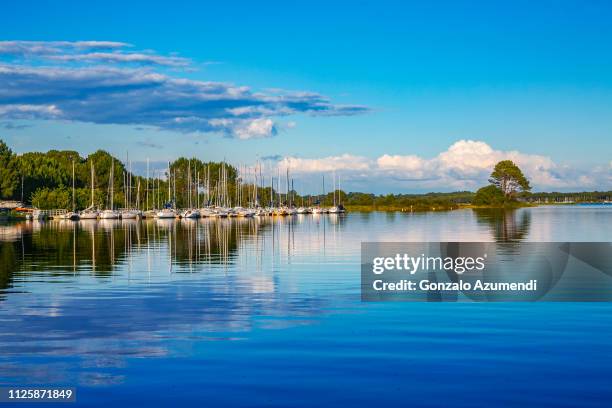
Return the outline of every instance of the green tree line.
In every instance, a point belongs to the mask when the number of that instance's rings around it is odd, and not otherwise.
[[[140,208],[153,207],[159,207],[168,201],[168,177],[167,170],[163,175],[163,179],[143,177],[129,172],[121,161],[105,151],[99,150],[83,158],[78,152],[53,150],[46,152],[30,152],[17,155],[0,139],[0,199],[18,200],[42,209],[72,207],[73,165],[74,169],[75,205],[77,209],[83,209],[91,205],[91,165],[94,169],[94,205],[103,208],[108,207],[110,203],[109,191],[111,168],[113,168],[113,199],[115,208],[140,206]],[[234,195],[238,170],[230,165],[217,162],[203,162],[197,159],[180,158],[170,165],[171,180],[177,182],[171,186],[171,198],[176,197],[177,206],[187,206],[187,167],[191,165],[192,183],[195,187],[196,176],[200,176],[200,185],[204,187],[204,178],[210,175],[209,185],[217,186],[220,175],[219,169],[223,166],[228,187],[227,191]],[[203,202],[206,195],[202,189],[196,191],[194,186],[193,195],[199,193]],[[131,199],[127,202],[128,194]]]

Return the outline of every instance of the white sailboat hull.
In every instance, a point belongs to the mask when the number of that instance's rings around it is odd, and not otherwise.
[[[166,210],[159,211],[157,214],[157,218],[161,219],[165,219],[176,218],[177,215],[175,211],[171,209],[164,209]]]
[[[121,212],[121,218],[124,219],[136,219],[139,217],[140,213],[139,211],[132,210],[129,210]]]
[[[120,215],[117,211],[111,210],[104,210],[100,215],[100,219],[119,219]]]
[[[82,211],[80,215],[80,219],[84,220],[97,219],[100,215],[101,214],[97,211]]]
[[[74,220],[79,220],[79,214],[75,212],[68,212],[58,217],[61,219],[67,220],[71,220],[76,221]]]
[[[184,212],[183,212],[181,216],[184,218],[189,219],[195,219],[200,218],[200,212],[197,210],[189,210]]]

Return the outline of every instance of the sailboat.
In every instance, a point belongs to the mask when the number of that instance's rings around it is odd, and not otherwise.
[[[114,208],[114,158],[112,158],[109,179],[109,196],[110,208],[103,211],[100,215],[100,219],[119,219],[119,212],[115,211]]]
[[[334,170],[333,177],[333,189],[334,187],[333,194],[333,206],[327,211],[331,214],[336,214],[340,212],[340,210],[336,203],[336,174]]]
[[[200,213],[198,209],[189,209],[182,212],[181,215],[182,218],[193,219],[200,218]]]
[[[145,190],[146,198],[145,211],[142,212],[142,218],[154,218],[157,211],[154,210],[155,206],[155,198],[153,201],[153,206],[151,207],[149,198],[150,194],[150,165],[149,158],[147,158],[146,173],[146,185]],[[151,181],[153,181],[153,188],[152,193],[155,194],[155,178]]]
[[[126,208],[121,211],[120,214],[121,219],[137,219],[142,213],[138,210],[134,209],[130,207],[132,202],[132,180],[131,163],[128,156],[127,161],[127,170],[124,174],[124,180],[125,200]]]
[[[206,205],[201,207],[199,210],[200,214],[200,216],[204,218],[207,217],[211,217],[215,215],[215,214],[214,210],[210,207],[211,203],[210,196],[210,169],[209,165],[207,165],[206,174]]]
[[[66,213],[61,216],[61,219],[71,220],[75,221],[80,219],[78,212],[76,212],[75,195],[75,164],[73,159],[72,166],[72,211],[70,211]]]
[[[344,213],[346,212],[345,208],[341,202],[341,191],[342,191],[340,187],[340,177],[338,177],[337,181],[338,199],[338,206],[337,204],[338,209],[338,213]]]
[[[289,215],[295,215],[297,214],[297,210],[294,205],[293,200],[293,181],[291,178],[291,184],[290,186],[289,169],[288,167],[286,170],[287,193],[287,195],[286,200],[288,204],[286,211],[288,216]]]
[[[315,214],[322,214],[327,212],[327,210],[319,204],[317,206],[312,209],[312,213]],[[322,198],[324,197],[325,193],[325,183],[324,174],[323,176],[323,182],[322,186],[323,186],[322,194]]]
[[[129,210],[125,210],[121,211],[121,218],[124,219],[136,219],[140,216],[140,212],[138,210],[134,210],[128,209]]]
[[[173,201],[171,198],[171,187],[172,179],[170,171],[170,164],[168,161],[168,176],[167,180],[168,184],[168,201],[163,209],[157,213],[157,218],[161,219],[165,219],[176,218],[177,214],[173,206]]]
[[[92,160],[91,165],[91,202],[89,207],[84,210],[80,213],[80,219],[97,219],[100,214],[95,206],[94,201],[94,191],[95,193],[94,184],[94,165]]]
[[[224,161],[219,169],[219,176],[217,181],[216,194],[216,205],[212,210],[211,217],[224,218],[228,218],[231,214],[231,209],[228,208],[229,206],[227,187],[227,176],[225,167],[225,163]]]
[[[191,166],[191,162],[189,159],[188,166],[187,178],[188,200],[188,208],[180,213],[181,218],[191,219],[195,219],[200,218],[200,212],[197,208],[193,208],[192,203],[192,187]]]

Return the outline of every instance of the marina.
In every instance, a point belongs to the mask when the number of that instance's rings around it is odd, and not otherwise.
[[[270,184],[266,191],[261,165],[257,163],[254,167],[240,166],[236,168],[224,162],[217,164],[217,178],[211,177],[211,166],[195,159],[179,159],[173,163],[168,162],[163,178],[159,175],[155,178],[150,178],[148,159],[146,178],[134,175],[129,157],[122,166],[122,191],[117,192],[115,186],[117,177],[115,173],[116,159],[111,158],[105,197],[103,203],[96,199],[100,193],[96,186],[95,161],[81,162],[80,166],[89,165],[88,189],[90,200],[87,207],[81,210],[77,209],[76,190],[76,164],[74,159],[71,164],[71,209],[41,209],[34,206],[29,208],[22,202],[17,202],[15,207],[28,214],[28,218],[38,220],[49,219],[72,220],[111,220],[115,219],[132,220],[152,218],[169,219],[228,218],[238,217],[242,218],[275,216],[280,217],[310,214],[344,214],[346,210],[341,202],[341,193],[335,171],[333,176],[334,188],[331,194],[331,206],[321,204],[322,198],[318,198],[315,205],[305,206],[301,196],[301,206],[296,206],[296,196],[289,168],[285,169],[284,183],[281,176],[281,168],[277,168],[277,178],[270,176]],[[323,193],[321,197],[325,197],[325,180],[323,176]],[[123,207],[116,207],[117,199],[121,200]],[[263,191],[268,194],[264,199]],[[187,206],[180,207],[179,202]],[[286,185],[284,192],[280,190]]]

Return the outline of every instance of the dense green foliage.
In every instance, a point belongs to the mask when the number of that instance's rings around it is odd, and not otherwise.
[[[18,176],[15,167],[16,162],[15,162],[13,153],[9,147],[0,139],[0,197],[11,198],[15,193],[18,186]]]
[[[529,182],[520,169],[515,163],[509,160],[505,160],[497,163],[492,172],[489,179],[490,185],[480,188],[475,195],[472,204],[476,206],[497,207],[514,207],[524,205],[518,199],[520,194],[521,199],[529,195],[531,187]]]
[[[147,179],[129,172],[121,161],[101,149],[84,158],[75,151],[64,151],[52,150],[45,153],[39,152],[31,152],[20,155],[14,154],[8,146],[0,140],[0,199],[22,200],[26,204],[31,204],[42,209],[63,208],[72,209],[73,164],[74,164],[75,206],[79,210],[91,205],[91,166],[94,166],[94,205],[103,208],[111,206],[109,191],[111,167],[113,167],[113,202],[115,208],[138,206],[144,208],[160,207],[168,201],[168,190],[167,173],[163,175],[164,179]],[[220,169],[223,165],[231,199],[235,193],[237,169],[232,166],[216,162],[205,163],[195,159],[180,158],[170,165],[173,180],[177,184],[171,188],[171,197],[176,193],[177,206],[187,206],[187,168],[191,163],[191,176],[194,187],[198,176],[202,186],[206,175],[210,174],[211,191],[216,185],[220,175]],[[200,188],[201,203],[205,205],[203,192]],[[129,193],[131,199],[129,204],[126,199]],[[195,186],[193,192],[195,197],[196,191]]]
[[[479,206],[503,206],[506,200],[506,198],[501,190],[493,184],[480,188],[476,193],[473,200],[473,204]]]
[[[527,192],[531,190],[530,183],[516,164],[510,160],[504,160],[497,163],[489,179],[489,182],[500,190],[505,195],[506,199],[513,199],[517,192]]]
[[[338,190],[335,192],[336,198],[336,204],[341,204],[350,209],[393,210],[404,211],[418,211],[441,210],[457,208],[460,205],[470,203],[474,194],[467,191],[447,193],[403,194],[393,194],[377,195],[369,193],[364,193],[354,192],[346,193]],[[334,192],[330,192],[324,196],[308,196],[304,197],[305,204],[315,204],[320,203],[328,207],[334,203]],[[301,206],[301,198],[295,203]]]

